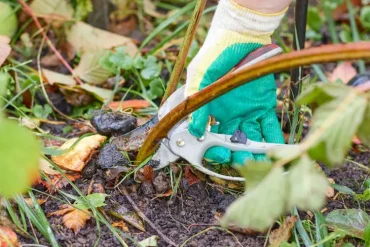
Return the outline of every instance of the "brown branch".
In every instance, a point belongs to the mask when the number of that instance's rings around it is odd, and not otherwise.
[[[205,8],[206,0],[198,0],[193,13],[190,24],[188,28],[182,45],[176,62],[167,87],[163,98],[161,104],[163,104],[167,99],[176,89],[180,78],[183,71],[190,47],[196,33],[198,25],[202,15],[204,8]]]
[[[66,61],[53,44],[45,32],[37,18],[30,7],[22,0],[18,0],[18,1],[23,7],[26,12],[31,16],[40,32],[47,42],[47,43],[51,50],[55,53],[58,58],[62,63],[68,70],[72,75],[79,85],[84,83],[76,76],[75,75],[74,71],[72,68]]]
[[[139,208],[129,194],[125,187],[121,186],[120,188],[119,186],[119,191],[126,196],[126,197],[134,209],[142,219],[150,225],[152,229],[156,231],[164,241],[168,243],[171,246],[179,246],[175,243],[160,231],[146,216]]]
[[[191,113],[200,107],[231,90],[249,82],[264,75],[288,70],[297,67],[320,63],[333,62],[343,60],[366,59],[370,59],[370,42],[363,42],[359,43],[333,45],[329,45],[297,51],[277,56],[258,63],[250,67],[238,70],[223,77],[208,87],[189,97],[182,103],[169,112],[150,132],[139,152],[137,157],[137,161],[141,162],[153,152],[162,138],[166,137],[167,132],[177,123]]]

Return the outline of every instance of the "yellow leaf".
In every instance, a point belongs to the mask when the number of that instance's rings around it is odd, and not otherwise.
[[[81,228],[85,226],[86,222],[91,218],[90,213],[88,210],[83,210],[77,209],[69,205],[65,204],[61,206],[62,209],[49,214],[47,215],[50,216],[59,216],[64,215],[62,219],[64,224],[67,228],[71,229],[76,233],[78,233],[81,229]]]
[[[77,52],[82,52],[95,51],[105,49],[111,49],[115,47],[122,46],[126,47],[126,51],[130,56],[134,56],[138,50],[135,44],[132,39],[126,37],[93,27],[85,23],[81,22],[76,22],[66,33],[67,37],[67,41],[75,48]]]
[[[45,18],[49,19],[68,20],[72,20],[74,12],[73,8],[70,5],[67,0],[35,0],[31,3],[30,8],[32,9],[36,16]]]
[[[20,246],[16,233],[10,228],[5,226],[0,226],[0,247],[7,247],[16,246]]]
[[[272,247],[278,247],[282,243],[289,240],[291,236],[292,230],[293,229],[296,222],[297,222],[298,218],[297,216],[290,216],[288,217],[287,217],[281,226],[277,229],[273,231],[272,232],[269,239],[270,243]]]
[[[84,53],[81,57],[80,61],[77,67],[74,69],[75,75],[79,77],[85,81],[89,83],[95,84],[99,84],[105,81],[109,78],[110,74],[110,72],[103,68],[100,64],[100,59],[106,55],[108,51],[101,51]]]
[[[49,84],[53,85],[54,83],[58,83],[72,86],[77,84],[71,75],[66,75],[48,70],[46,69],[42,69],[42,74]]]
[[[100,144],[106,140],[106,137],[97,134],[95,135],[89,136],[82,139],[74,146],[71,146],[79,139],[75,138],[71,139],[64,143],[59,149],[64,150],[68,149],[72,147],[69,151],[59,156],[52,156],[52,161],[63,169],[78,172],[82,171],[82,170],[89,159],[93,151],[100,147]]]
[[[129,230],[125,222],[121,220],[121,221],[116,222],[112,223],[113,228],[114,227],[118,227],[122,229],[123,231],[128,232],[129,232]]]

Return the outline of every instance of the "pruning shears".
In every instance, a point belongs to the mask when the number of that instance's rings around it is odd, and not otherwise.
[[[197,138],[191,135],[188,130],[188,123],[187,119],[183,119],[168,131],[167,137],[162,140],[160,145],[149,164],[156,170],[161,169],[182,158],[187,161],[197,169],[205,174],[226,180],[237,181],[244,181],[245,178],[222,175],[208,169],[202,164],[202,159],[205,152],[210,148],[214,146],[222,146],[234,151],[248,151],[255,154],[265,154],[270,150],[288,145],[284,144],[279,144],[260,142],[255,142],[248,139],[244,134],[237,131],[232,135],[215,134],[207,131],[202,138]],[[122,136],[114,138],[112,142],[120,150],[131,151],[139,148],[145,139],[152,126],[158,123],[162,119],[174,108],[185,100],[184,96],[185,86],[182,86],[173,93],[164,103],[160,108],[157,115],[145,124],[138,128]],[[276,55],[282,53],[282,49],[279,46],[271,44],[260,48],[250,54],[233,69],[230,73],[242,68],[248,67],[256,63]]]

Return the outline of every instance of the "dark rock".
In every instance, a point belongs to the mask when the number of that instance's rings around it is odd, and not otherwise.
[[[166,176],[164,172],[159,172],[157,176],[154,178],[153,183],[154,186],[157,193],[158,194],[160,194],[166,192],[169,188],[169,180],[167,176]]]
[[[151,181],[144,181],[143,183],[142,181],[140,188],[140,192],[145,195],[151,195],[155,194],[155,190]]]
[[[112,112],[96,111],[92,119],[91,118],[91,123],[96,129],[99,134],[107,136],[119,136],[129,132],[137,127],[137,122],[136,118],[130,115],[118,112]]]
[[[90,160],[87,165],[86,165],[82,171],[82,174],[83,178],[90,179],[95,175],[96,171],[96,166],[94,158],[93,160]]]
[[[121,166],[128,165],[129,161],[121,152],[117,150],[115,146],[111,144],[107,144],[101,149],[96,162],[99,167],[105,169],[111,168],[117,166]]]
[[[48,96],[50,100],[54,106],[56,108],[63,113],[67,115],[71,114],[72,112],[72,106],[66,101],[65,97],[60,91],[56,90],[57,91],[48,91]],[[43,105],[48,103],[41,90],[40,90],[36,92],[36,98],[39,103]]]

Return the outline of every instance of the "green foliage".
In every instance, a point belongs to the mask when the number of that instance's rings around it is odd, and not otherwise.
[[[53,110],[51,106],[47,104],[43,105],[45,106],[39,105],[35,105],[32,109],[32,111],[35,117],[42,119],[47,119],[48,116],[53,113]]]
[[[86,18],[87,17],[89,13],[93,11],[93,6],[91,2],[91,0],[71,0],[71,3],[75,11],[74,14],[74,18],[78,20],[82,20]]]
[[[329,227],[334,229],[338,229],[345,232],[346,234],[360,239],[364,239],[365,228],[369,225],[370,221],[369,215],[363,211],[359,209],[341,209],[339,210],[335,210],[329,213],[326,217],[326,221]]]
[[[106,205],[104,202],[107,195],[107,194],[98,193],[94,193],[94,194],[87,195],[86,197],[82,198],[76,198],[74,205],[77,208],[82,210],[87,209],[91,209],[91,207],[95,208],[102,207]]]
[[[320,31],[324,23],[324,21],[322,17],[320,15],[317,7],[312,7],[311,5],[308,9],[307,22],[308,26],[312,29],[317,32],[321,32]]]
[[[17,123],[9,120],[0,119],[0,157],[2,157],[0,164],[0,195],[7,197],[20,193],[25,192],[30,184],[37,178],[40,155],[40,144],[34,135],[28,130],[17,125]]]
[[[370,29],[370,6],[363,6],[365,7],[361,8],[360,19],[361,23],[366,29]]]
[[[0,1],[0,24],[1,22],[0,29],[0,35],[9,36],[7,37],[12,37],[15,33],[17,31],[18,23],[17,17],[14,10],[11,8],[9,4]]]

